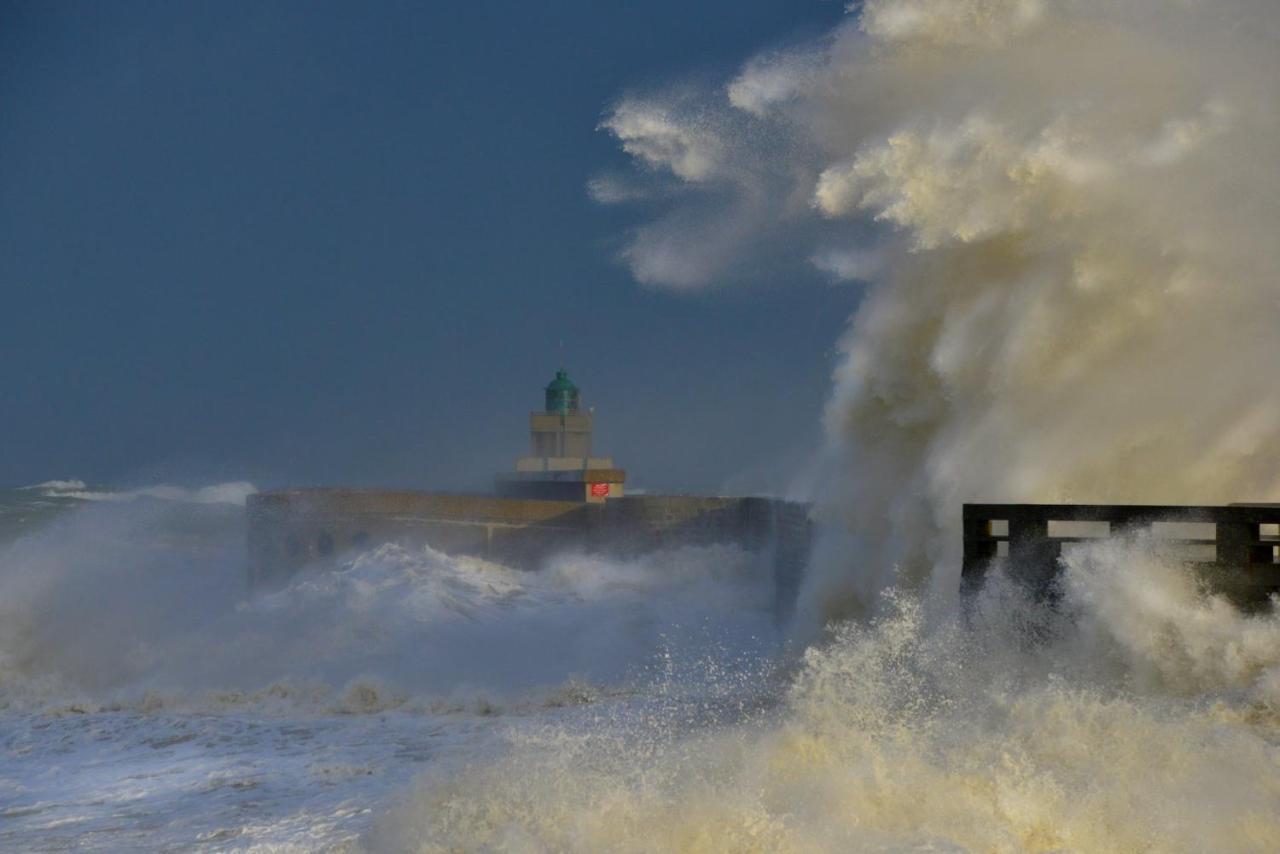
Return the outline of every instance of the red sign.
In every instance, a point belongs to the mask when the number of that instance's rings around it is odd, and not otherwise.
[[[594,482],[589,484],[589,492],[592,497],[607,497],[609,494],[609,484],[602,482]]]

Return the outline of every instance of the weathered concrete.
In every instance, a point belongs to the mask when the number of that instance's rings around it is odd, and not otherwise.
[[[533,568],[552,553],[573,549],[612,555],[626,555],[685,545],[733,544],[766,555],[773,568],[780,613],[789,609],[808,558],[810,531],[807,505],[766,498],[671,496],[628,496],[597,504],[575,500],[561,501],[403,491],[344,489],[303,489],[251,495],[247,508],[251,587],[278,587],[307,565],[322,565],[356,549],[390,541],[412,547],[428,544],[447,553],[474,555],[520,567]]]
[[[541,471],[519,471],[514,474],[499,475],[495,482],[495,492],[499,497],[522,499],[547,499],[559,501],[584,501],[592,503],[603,503],[607,500],[622,497],[626,473],[622,469],[608,468],[579,468]]]
[[[565,458],[587,458],[592,456],[592,441],[594,414],[590,411],[567,413],[534,411],[530,413],[530,447],[532,457]]]
[[[998,562],[1005,564],[1011,576],[1041,596],[1052,596],[1063,547],[1153,527],[1161,545],[1169,548],[1211,588],[1248,607],[1266,605],[1271,595],[1280,592],[1280,505],[1179,506],[1111,505],[968,504],[963,507],[964,553],[961,589],[970,594],[980,588],[986,573]]]

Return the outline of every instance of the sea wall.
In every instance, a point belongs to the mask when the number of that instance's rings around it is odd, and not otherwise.
[[[332,565],[344,554],[379,543],[393,542],[412,547],[428,545],[449,553],[474,555],[519,567],[536,568],[548,555],[571,549],[623,556],[684,545],[736,544],[769,559],[775,579],[779,614],[789,610],[809,555],[810,525],[807,505],[761,497],[630,496],[609,500],[603,504],[403,491],[344,489],[305,489],[256,494],[248,500],[249,584],[256,589],[279,587],[304,567]]]

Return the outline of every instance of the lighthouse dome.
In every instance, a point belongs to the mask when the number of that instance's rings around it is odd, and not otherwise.
[[[555,378],[545,387],[546,412],[551,413],[567,414],[578,412],[580,396],[578,387],[572,382],[564,368],[556,372]]]

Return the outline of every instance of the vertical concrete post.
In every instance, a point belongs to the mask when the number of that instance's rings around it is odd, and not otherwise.
[[[993,556],[991,549],[987,548],[987,541],[989,520],[975,509],[967,505],[963,509],[963,553],[962,576],[978,575],[984,570],[986,561]]]
[[[981,590],[985,576],[998,552],[998,540],[992,536],[991,525],[994,517],[1007,520],[1009,514],[1003,510],[996,514],[991,507],[965,504],[962,510],[963,547],[961,591],[966,597]]]
[[[1060,544],[1048,537],[1048,519],[1041,516],[1011,513],[1009,520],[1009,575],[1025,586],[1038,598],[1048,597],[1051,593],[1057,571],[1057,565],[1060,554]]]
[[[1252,547],[1256,538],[1257,525],[1251,522],[1225,521],[1217,521],[1216,526],[1216,562],[1223,566],[1242,567],[1247,566],[1250,562]]]

